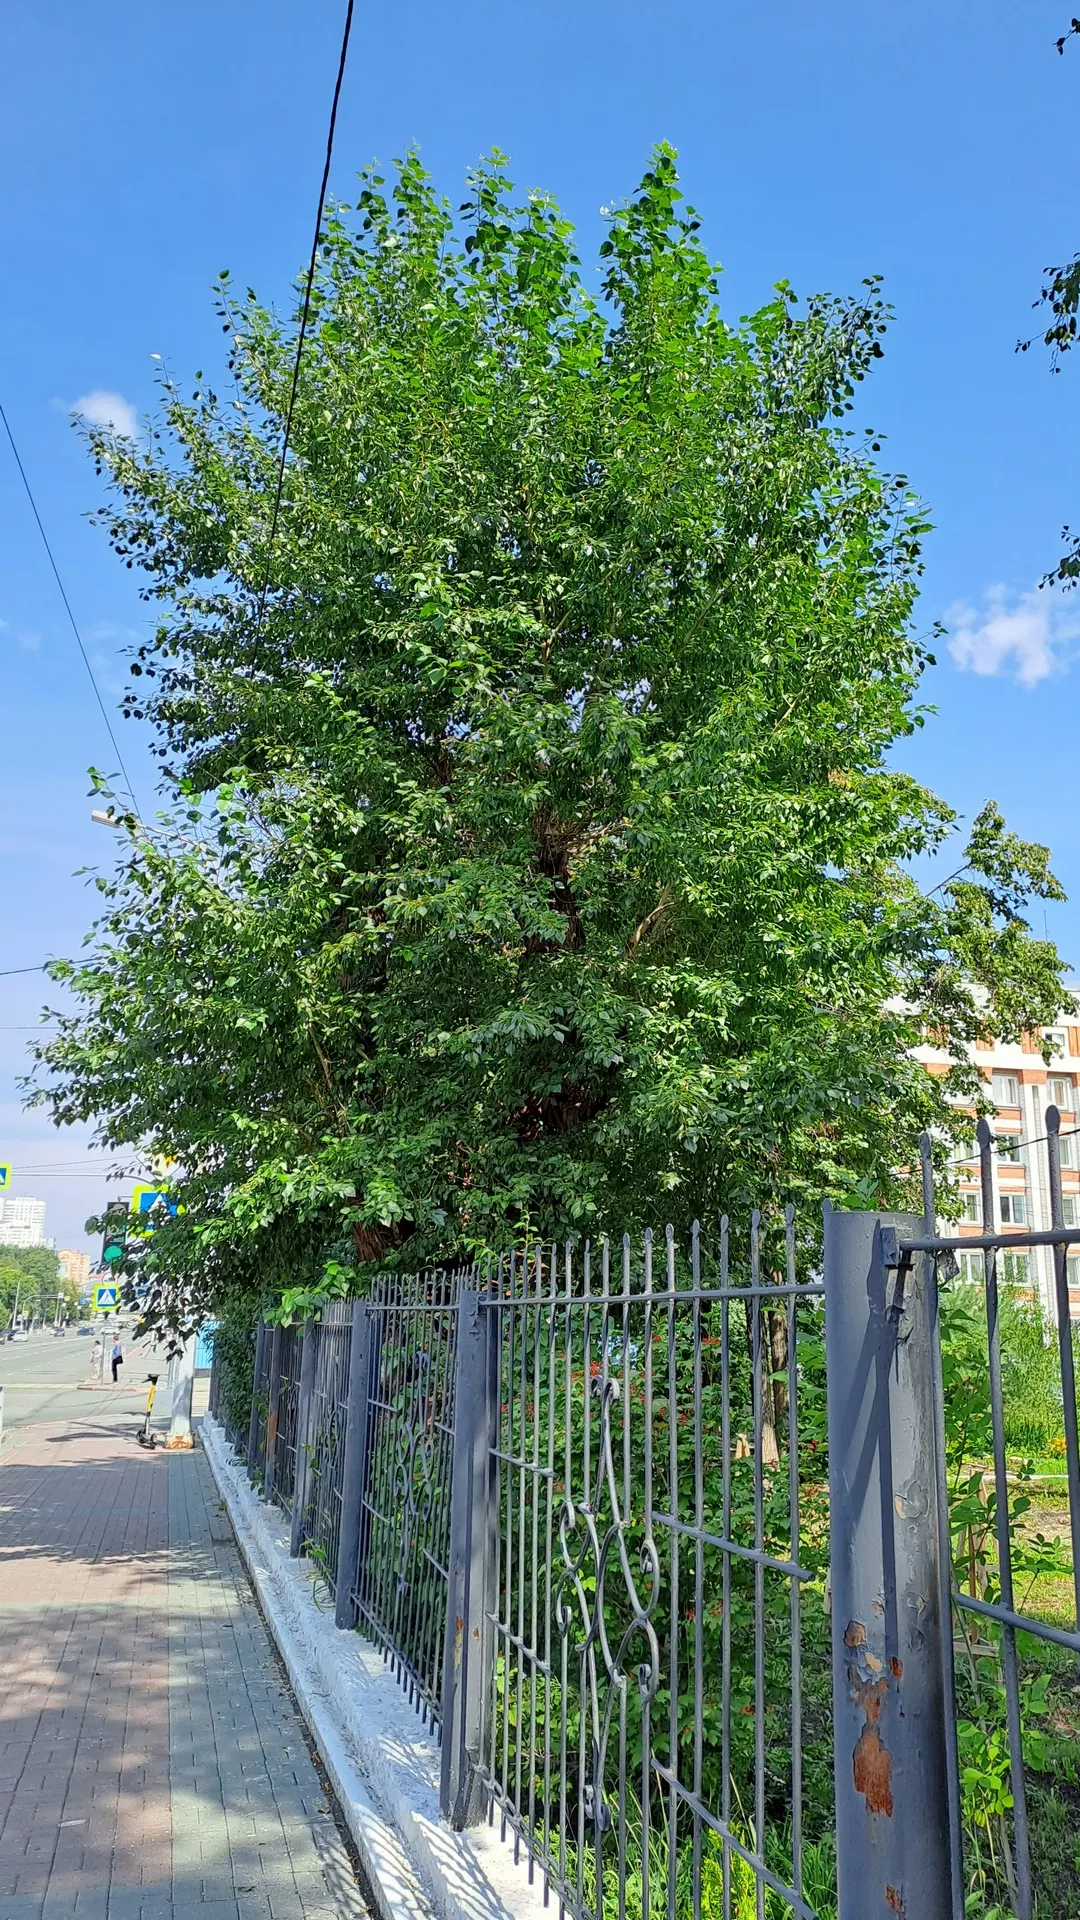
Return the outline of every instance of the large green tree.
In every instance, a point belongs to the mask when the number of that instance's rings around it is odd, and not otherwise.
[[[955,831],[951,810],[888,759],[921,717],[912,703],[928,655],[912,627],[925,511],[851,420],[857,388],[881,351],[887,316],[876,286],[800,306],[786,286],[752,319],[732,325],[665,147],[631,200],[610,216],[595,295],[579,267],[569,226],[543,194],[515,204],[500,156],[474,174],[457,221],[411,156],[391,181],[363,175],[356,207],[328,209],[275,529],[277,463],[292,374],[294,330],[222,278],[219,308],[232,345],[230,395],[163,382],[163,414],[142,443],[91,434],[113,492],[104,517],[118,554],[142,572],[161,624],[133,661],[132,711],[150,719],[175,800],[170,822],[131,833],[84,960],[58,967],[78,1002],[40,1049],[40,1093],[60,1122],[92,1118],[111,1147],[137,1146],[175,1159],[182,1209],[152,1240],[145,1260],[174,1287],[274,1286],[318,1272],[329,1251],[420,1262],[532,1235],[561,1236],[841,1192],[862,1179],[890,1194],[923,1126],[950,1113],[945,1090],[909,1058],[928,1021],[961,1053],[984,1024],[1012,1035],[1059,1012],[1060,961],[1022,918],[1028,896],[1058,896],[1043,850],[1014,840],[988,805],[951,882],[925,895],[906,864]]]

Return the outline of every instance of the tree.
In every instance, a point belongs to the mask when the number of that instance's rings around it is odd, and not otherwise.
[[[60,1280],[58,1256],[52,1249],[43,1246],[25,1247],[0,1246],[0,1310],[9,1320],[18,1291],[20,1312],[51,1315],[58,1292],[67,1295],[66,1285]]]
[[[174,805],[159,831],[135,823],[84,960],[56,966],[80,1005],[39,1048],[38,1095],[59,1123],[93,1118],[104,1141],[175,1159],[180,1207],[139,1256],[171,1301],[318,1278],[326,1262],[463,1257],[528,1234],[548,1238],[840,1194],[861,1180],[893,1198],[922,1126],[951,1120],[946,1088],[913,1065],[909,1051],[929,1020],[955,1050],[954,1089],[978,1090],[962,1052],[984,1025],[1009,1035],[1053,1019],[1061,1005],[1061,961],[1024,923],[1027,897],[1061,897],[1043,850],[1011,837],[992,803],[978,817],[961,870],[931,896],[919,892],[906,863],[955,831],[952,811],[887,758],[922,717],[913,702],[929,653],[911,628],[927,517],[903,478],[879,470],[879,443],[850,427],[856,390],[880,353],[888,312],[872,280],[852,299],[797,302],[787,285],[753,318],[732,326],[665,146],[632,199],[610,217],[599,302],[586,288],[567,223],[543,194],[515,205],[500,155],[471,176],[462,235],[412,155],[392,181],[364,174],[356,208],[328,208],[276,530],[273,503],[294,349],[290,329],[222,276],[219,307],[232,344],[233,398],[163,380],[163,416],[142,443],[89,433],[113,492],[103,514],[113,545],[163,611],[155,636],[133,658],[129,710],[152,723]]]

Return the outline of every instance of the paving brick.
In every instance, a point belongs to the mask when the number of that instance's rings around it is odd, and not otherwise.
[[[367,1914],[231,1536],[226,1536],[219,1501],[200,1456],[139,1453],[106,1411],[99,1417],[37,1428],[0,1467],[0,1920],[363,1920]]]

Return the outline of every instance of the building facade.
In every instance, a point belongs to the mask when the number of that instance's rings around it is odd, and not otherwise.
[[[90,1259],[88,1253],[75,1250],[60,1250],[57,1256],[61,1275],[66,1282],[81,1294],[87,1290],[89,1285]]]
[[[1052,1227],[1047,1165],[1045,1112],[1050,1104],[1059,1108],[1064,1225],[1080,1227],[1080,1003],[1069,1004],[1058,1025],[1014,1044],[991,1041],[976,1043],[971,1055],[995,1107],[989,1122],[996,1137],[994,1161],[994,1220],[983,1222],[980,1171],[972,1119],[971,1159],[961,1158],[954,1167],[964,1212],[959,1226],[944,1229],[975,1237],[985,1230],[1017,1231]],[[1003,1257],[1004,1278],[1035,1293],[1049,1319],[1057,1322],[1052,1248],[1023,1249]],[[1068,1255],[1070,1317],[1080,1318],[1080,1249]],[[929,1072],[944,1075],[948,1070],[948,1055],[928,1042],[915,1051]],[[960,1254],[961,1273],[966,1278],[982,1281],[982,1256]],[[1039,1047],[1042,1037],[1051,1043],[1051,1062],[1045,1063]]]
[[[25,1248],[46,1245],[45,1228],[46,1202],[30,1198],[2,1195],[0,1199],[0,1245]]]

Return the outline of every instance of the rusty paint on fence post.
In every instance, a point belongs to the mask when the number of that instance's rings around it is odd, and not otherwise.
[[[919,1222],[909,1216],[826,1212],[824,1264],[829,1448],[833,1683],[839,1920],[892,1920],[896,1914],[961,1920],[954,1903],[948,1811],[947,1741],[952,1737],[940,1627],[942,1580],[933,1371],[935,1290],[928,1285],[923,1256],[898,1269],[884,1264],[881,1227],[917,1234]]]

